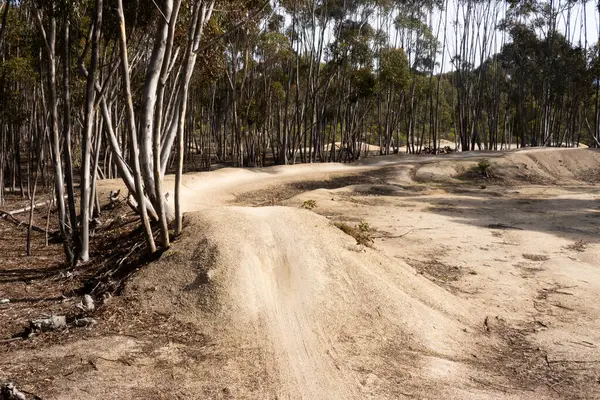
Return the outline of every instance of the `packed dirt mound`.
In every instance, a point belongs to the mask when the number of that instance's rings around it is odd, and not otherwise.
[[[600,181],[600,151],[593,149],[536,149],[512,153],[492,161],[492,168],[495,166],[499,176],[505,179],[517,181],[531,181],[535,183],[552,183],[569,184],[586,182],[591,183]]]
[[[452,161],[441,162],[424,164],[416,168],[414,176],[417,181],[438,182],[457,182],[456,178],[470,168],[474,167],[477,164],[473,162],[461,162],[459,163]]]
[[[417,181],[424,182],[455,183],[466,180],[481,178],[484,174],[488,177],[505,184],[521,184],[525,183],[544,184],[568,184],[595,183],[600,181],[600,151],[593,149],[557,149],[542,148],[538,149],[529,149],[506,153],[471,153],[467,159],[465,153],[458,154],[445,159],[425,160],[415,165],[414,177]]]
[[[498,398],[500,394],[489,388],[484,392],[473,388],[473,379],[506,383],[508,378],[484,365],[485,354],[499,345],[481,329],[484,316],[465,301],[451,295],[403,262],[389,258],[376,250],[361,247],[324,218],[308,211],[283,207],[251,208],[213,208],[187,216],[184,237],[156,263],[141,271],[130,285],[128,293],[141,298],[146,307],[162,314],[173,314],[183,322],[195,324],[213,345],[211,353],[199,366],[206,374],[201,383],[205,393],[215,393],[225,386],[233,398],[394,398],[432,396],[436,398]]]

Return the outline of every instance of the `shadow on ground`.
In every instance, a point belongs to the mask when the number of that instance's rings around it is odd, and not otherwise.
[[[430,197],[412,197],[411,201],[422,202],[430,205],[424,210],[434,213],[450,217],[456,222],[494,229],[511,229],[543,232],[574,240],[584,240],[592,242],[600,242],[600,203],[597,199],[559,198],[544,199],[527,197],[505,198],[456,194],[451,199]]]

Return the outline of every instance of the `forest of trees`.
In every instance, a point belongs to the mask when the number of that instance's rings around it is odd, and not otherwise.
[[[208,170],[212,164],[249,167],[306,162],[348,162],[364,157],[364,144],[374,145],[379,154],[439,152],[442,138],[456,143],[460,150],[499,150],[514,146],[600,146],[600,60],[598,43],[586,40],[599,26],[586,26],[590,9],[600,14],[600,5],[583,0],[313,0],[227,0],[2,0],[0,11],[0,206],[7,192],[19,193],[34,202],[38,185],[54,192],[61,236],[69,262],[88,261],[90,223],[100,211],[96,182],[100,179],[122,178],[129,192],[131,205],[140,216],[150,252],[169,247],[169,225],[173,222],[176,235],[181,231],[179,188],[183,171]],[[162,179],[166,173],[176,173],[174,211],[168,205]],[[155,240],[151,225],[160,227]]]

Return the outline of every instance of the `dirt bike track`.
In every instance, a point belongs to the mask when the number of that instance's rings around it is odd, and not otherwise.
[[[137,272],[126,288],[124,298],[132,300],[139,309],[165,316],[185,327],[185,339],[155,340],[148,336],[131,337],[116,332],[41,349],[23,349],[11,354],[11,363],[64,363],[66,357],[84,364],[92,358],[95,366],[63,376],[59,370],[41,398],[83,398],[414,399],[600,399],[600,241],[600,152],[592,150],[515,150],[507,153],[460,153],[441,157],[401,155],[369,158],[355,164],[314,164],[258,169],[227,169],[185,175],[182,195],[185,218],[184,233],[161,258]],[[366,227],[367,247],[337,227],[341,225]],[[477,174],[480,159],[490,160],[490,179]],[[103,193],[119,183],[101,182]]]

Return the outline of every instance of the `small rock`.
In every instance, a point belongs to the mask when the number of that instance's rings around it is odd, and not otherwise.
[[[104,305],[108,304],[112,299],[112,297],[110,293],[105,293],[103,296],[103,301],[102,301]]]
[[[92,312],[90,311],[94,311],[95,307],[93,298],[90,295],[86,294],[85,294],[83,298],[83,299],[82,303],[85,309],[85,311]]]
[[[0,304],[6,304],[10,303],[10,300],[8,299],[0,299]]]
[[[0,389],[0,400],[26,400],[26,396],[16,388],[14,384],[9,382],[2,385]]]
[[[75,306],[85,312],[93,312],[95,309],[94,301],[92,297],[87,294],[83,296],[82,301]]]
[[[30,325],[33,330],[44,331],[54,330],[63,328],[67,328],[66,317],[64,316],[52,316],[49,318],[39,319],[30,321]]]

